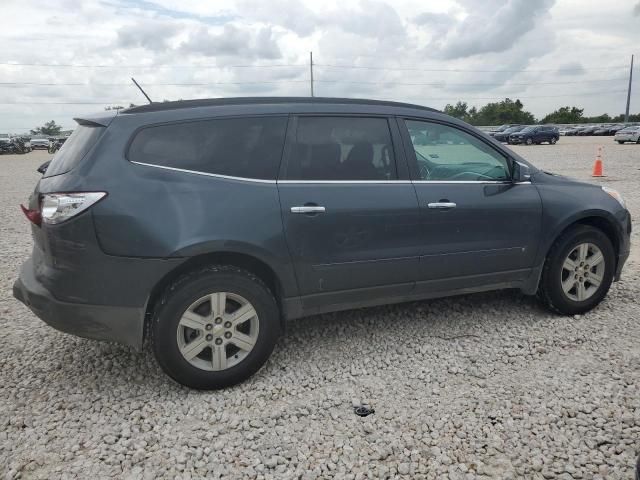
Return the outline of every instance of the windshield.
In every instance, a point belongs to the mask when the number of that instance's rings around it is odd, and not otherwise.
[[[523,127],[517,126],[515,127],[511,127],[505,130],[504,133],[512,133],[520,130]]]
[[[100,136],[106,127],[98,126],[90,126],[80,125],[63,144],[63,145],[53,158],[44,176],[48,177],[65,173],[75,167],[97,141]]]
[[[531,126],[527,127],[526,127],[522,130],[520,131],[525,132],[529,132],[535,130],[535,127]]]

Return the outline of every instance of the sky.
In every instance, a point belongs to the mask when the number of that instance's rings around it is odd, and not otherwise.
[[[478,106],[507,97],[518,98],[539,118],[561,106],[574,105],[585,109],[585,115],[622,113],[625,109],[630,57],[640,53],[640,0],[440,0],[434,3],[421,0],[333,0],[319,1],[297,0],[2,0],[3,24],[0,34],[0,133],[23,133],[52,119],[66,128],[73,128],[74,117],[103,110],[105,106],[139,104],[147,102],[130,80],[134,76],[154,101],[231,96],[310,96],[309,52],[313,51],[315,96],[371,98],[411,102],[440,109],[459,100]],[[632,113],[640,113],[640,60],[637,56],[631,106]]]

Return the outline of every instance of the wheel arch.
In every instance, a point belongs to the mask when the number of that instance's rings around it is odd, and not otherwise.
[[[259,277],[273,293],[281,312],[281,323],[284,328],[284,319],[282,302],[287,293],[283,280],[274,268],[264,259],[257,255],[235,250],[215,250],[217,251],[202,252],[189,257],[183,262],[167,273],[154,285],[147,299],[144,316],[144,338],[148,338],[148,328],[155,311],[158,301],[167,287],[180,276],[190,271],[209,265],[232,265],[249,271]]]
[[[591,226],[600,230],[609,238],[614,248],[616,265],[613,266],[617,268],[618,257],[622,240],[620,232],[616,229],[614,220],[608,212],[604,211],[589,211],[582,214],[571,217],[562,222],[549,238],[541,250],[540,255],[539,266],[534,269],[535,272],[523,288],[524,293],[533,294],[538,290],[544,265],[552,249],[558,238],[572,228],[578,225],[586,225]]]

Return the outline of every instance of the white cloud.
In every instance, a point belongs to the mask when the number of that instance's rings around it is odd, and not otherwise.
[[[237,95],[308,95],[308,51],[314,51],[316,94],[330,96],[355,96],[410,101],[440,108],[459,99],[477,106],[501,97],[521,98],[526,108],[541,116],[565,103],[584,107],[587,114],[618,113],[624,108],[629,57],[640,42],[639,3],[626,0],[610,0],[605,4],[572,0],[442,0],[434,3],[421,0],[224,0],[213,2],[190,0],[3,0],[3,28],[0,32],[0,62],[95,65],[103,67],[41,67],[0,65],[0,132],[30,128],[52,118],[68,127],[76,115],[102,109],[104,105],[145,101],[129,81],[132,76],[142,83],[155,100]],[[632,111],[640,110],[637,87],[632,98]],[[88,102],[96,104],[50,105],[50,103]],[[291,65],[264,69],[268,64]],[[30,85],[26,83],[50,83],[56,85]],[[236,65],[260,65],[250,68]]]

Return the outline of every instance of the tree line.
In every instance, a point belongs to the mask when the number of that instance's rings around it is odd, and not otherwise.
[[[566,124],[593,123],[615,123],[624,122],[624,115],[622,114],[612,117],[607,113],[596,116],[584,116],[584,110],[576,107],[564,106],[547,115],[538,121],[532,113],[524,110],[524,106],[520,100],[516,99],[505,98],[505,100],[489,103],[479,108],[473,107],[469,108],[467,102],[458,101],[455,105],[447,104],[442,112],[474,125],[526,124],[533,124],[538,123],[545,124],[549,123]],[[629,122],[640,122],[640,114],[629,115]]]
[[[455,105],[447,104],[444,108],[443,112],[473,125],[529,124],[568,124],[591,123],[619,123],[624,121],[624,115],[622,114],[612,117],[607,113],[596,116],[584,116],[584,110],[576,107],[564,106],[547,115],[538,121],[531,112],[524,110],[524,106],[520,100],[516,99],[505,98],[505,100],[489,103],[478,109],[474,106],[470,108],[466,102],[459,101]],[[52,120],[30,131],[32,135],[40,134],[50,136],[56,136],[61,133],[62,127],[58,125]],[[640,122],[640,114],[629,115],[629,122]],[[117,105],[105,107],[105,110],[119,110],[127,107]],[[135,104],[130,104],[131,108]]]

